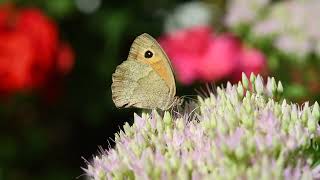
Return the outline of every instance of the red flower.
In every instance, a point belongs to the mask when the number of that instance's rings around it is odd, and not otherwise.
[[[33,47],[28,37],[23,34],[19,32],[4,32],[0,34],[0,90],[1,94],[6,94],[10,92],[15,91],[26,88],[29,88],[29,83],[31,78],[30,75],[30,69],[32,68],[34,56],[35,55]]]
[[[33,81],[33,86],[37,87],[42,86],[45,81],[46,77],[43,75],[50,71],[54,64],[55,59],[55,55],[57,51],[58,45],[58,31],[56,26],[49,18],[42,14],[41,10],[33,9],[24,9],[19,12],[17,16],[16,21],[15,28],[19,31],[27,35],[30,39],[34,47],[37,51],[37,55],[34,60],[34,65],[32,73]]]
[[[194,28],[181,30],[173,33],[167,34],[160,38],[159,41],[171,60],[179,81],[184,84],[191,84],[194,80],[209,81],[215,81],[223,79],[234,79],[238,76],[236,72],[243,72],[248,73],[252,72],[257,73],[261,72],[265,65],[265,59],[263,54],[257,50],[253,49],[248,49],[243,46],[239,39],[230,34],[224,34],[217,36],[213,36],[212,30],[208,27],[192,27]]]
[[[0,7],[0,88],[0,92],[7,94],[26,90],[45,88],[53,76],[60,76],[53,73],[65,74],[71,70],[73,65],[74,57],[72,49],[67,45],[60,42],[58,29],[55,23],[49,18],[43,14],[40,10],[32,8],[18,9],[11,5],[4,5]]]

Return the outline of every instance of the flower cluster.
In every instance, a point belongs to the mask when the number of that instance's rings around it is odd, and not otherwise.
[[[254,13],[248,13],[252,11],[243,8],[249,3],[246,1],[231,0],[227,15],[225,20],[227,25],[232,28],[238,28],[239,26],[244,24],[249,26],[254,37],[263,38],[273,38],[273,46],[286,54],[295,56],[299,59],[306,59],[307,56],[312,53],[317,53],[320,57],[320,32],[319,34],[320,24],[314,18],[320,15],[319,9],[320,7],[320,2],[316,0],[301,1],[297,0],[287,1],[282,1],[272,4],[267,1],[269,0],[254,1],[260,6],[254,6]],[[238,11],[235,9],[243,9]],[[260,10],[264,8],[264,12]]]
[[[10,4],[11,5],[5,4],[0,7],[0,94],[10,94],[18,91],[42,88],[53,76],[66,74],[70,71],[73,65],[74,55],[68,44],[59,41],[59,35],[57,25],[39,10],[34,8],[25,8],[19,9]]]
[[[240,80],[241,72],[245,72],[246,74],[255,73],[260,73],[265,70],[265,56],[259,51],[257,49],[246,47],[241,43],[241,41],[231,34],[226,33],[219,35],[215,35],[210,27],[204,26],[195,26],[195,27],[184,29],[169,33],[159,38],[159,41],[161,45],[167,53],[172,63],[177,75],[179,81],[184,84],[191,84],[193,81],[198,80],[209,82],[224,79]]]
[[[115,137],[115,147],[107,150],[103,150],[100,155],[95,157],[85,170],[88,177],[95,180],[110,179],[311,179],[320,177],[319,166],[313,166],[314,160],[307,155],[304,150],[314,148],[313,143],[318,142],[320,133],[318,122],[320,117],[320,108],[318,102],[311,106],[306,102],[303,107],[279,99],[284,88],[280,82],[276,83],[275,79],[269,77],[265,86],[260,76],[251,75],[250,80],[243,74],[243,80],[236,85],[227,84],[226,89],[218,87],[215,94],[211,93],[209,97],[203,98],[199,97],[194,112],[175,116],[166,111],[162,118],[155,110],[149,114],[143,113],[141,117],[134,114],[134,125],[125,124],[123,128]]]

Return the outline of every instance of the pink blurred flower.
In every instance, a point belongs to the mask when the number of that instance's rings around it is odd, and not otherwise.
[[[197,80],[198,74],[197,60],[199,60],[200,59],[198,55],[186,54],[177,54],[179,53],[172,55],[167,55],[172,59],[176,59],[173,61],[171,60],[176,73],[180,82],[184,84],[190,84],[194,81]]]
[[[159,42],[166,52],[170,59],[176,72],[178,78],[181,83],[186,84],[190,84],[197,79],[198,75],[198,69],[197,65],[202,58],[203,54],[207,52],[208,47],[210,44],[210,42],[213,38],[212,30],[208,27],[204,26],[203,27],[199,27],[173,32],[175,33],[169,33],[164,36],[159,38]]]
[[[205,52],[210,43],[209,42],[213,37],[212,29],[210,27],[204,26],[199,26],[197,27],[191,28],[178,31],[176,31],[173,33],[169,33],[164,36],[159,38],[159,40],[163,48],[165,48],[167,53],[173,55],[190,54],[199,55]]]
[[[181,30],[175,32],[169,33],[159,38],[159,42],[170,58],[177,76],[177,79],[183,84],[187,85],[197,80],[208,82],[213,81],[217,81],[223,79],[238,79],[238,72],[244,72],[247,74],[252,72],[257,73],[261,72],[265,66],[265,57],[261,52],[255,49],[250,49],[243,47],[241,41],[231,34],[226,33],[218,36],[215,36],[212,29],[206,26],[200,26]]]
[[[229,34],[225,34],[217,37],[213,40],[211,42],[206,52],[204,53],[203,58],[199,64],[198,69],[200,76],[201,80],[208,81],[216,81],[228,77],[234,70],[238,66],[239,62],[239,57],[241,53],[241,45],[240,41],[233,36]]]

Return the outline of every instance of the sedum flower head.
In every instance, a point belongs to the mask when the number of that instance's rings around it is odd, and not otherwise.
[[[155,111],[134,116],[134,123],[131,127],[127,122],[121,131],[115,135],[115,146],[102,152],[99,156],[94,157],[85,170],[88,177],[95,180],[106,179],[315,179],[320,177],[319,166],[314,165],[314,160],[306,153],[306,149],[312,149],[320,134],[318,122],[320,117],[319,104],[310,105],[306,102],[303,107],[279,99],[283,88],[280,82],[276,83],[275,78],[268,78],[265,84],[260,76],[247,77],[243,74],[243,80],[236,85],[227,84],[226,88],[217,88],[216,93],[210,93],[209,97],[204,98],[199,96],[192,112],[177,115],[166,111],[162,117]]]

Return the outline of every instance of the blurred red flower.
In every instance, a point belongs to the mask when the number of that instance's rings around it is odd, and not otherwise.
[[[74,58],[74,54],[71,48],[65,43],[60,42],[59,37],[58,27],[50,18],[43,14],[39,9],[31,8],[25,8],[19,9],[9,4],[0,6],[0,94],[5,95],[20,91],[45,88],[49,84],[53,77],[60,77],[68,72],[72,69]]]
[[[240,76],[238,72],[244,72],[249,75],[251,72],[260,73],[265,69],[265,57],[261,52],[255,49],[244,47],[240,40],[231,34],[214,35],[213,30],[209,27],[192,27],[194,28],[180,30],[172,33],[167,34],[159,38],[159,41],[161,45],[167,53],[172,63],[177,75],[178,80],[183,84],[191,84],[193,81],[198,80],[207,82],[220,80],[223,79],[238,80]]]
[[[28,37],[23,34],[19,32],[1,32],[0,35],[0,92],[5,93],[15,90],[29,88],[30,84],[31,77],[30,70],[32,67],[33,61],[35,54],[32,44]]]

